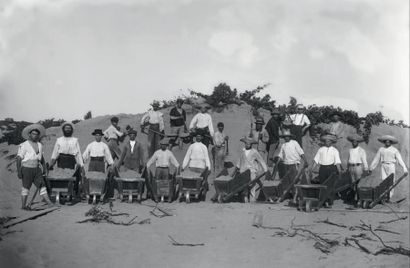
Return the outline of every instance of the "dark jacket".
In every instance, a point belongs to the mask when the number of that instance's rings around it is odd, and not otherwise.
[[[127,141],[124,145],[121,151],[122,151],[121,156],[119,160],[120,165],[123,165],[122,164],[128,169],[139,171],[139,168],[143,166],[144,164],[144,154],[143,149],[140,143],[138,142],[135,143],[133,152],[131,152],[131,148],[130,141]]]
[[[268,146],[271,144],[276,143],[278,142],[280,137],[279,138],[280,123],[277,121],[272,117],[268,122],[265,127],[266,131],[268,132],[269,136]]]
[[[186,113],[184,109],[182,109],[182,115],[175,106],[170,111],[170,116],[178,117],[182,116],[182,118],[176,119],[170,119],[170,126],[173,127],[177,127],[184,126],[184,125],[186,121]]]

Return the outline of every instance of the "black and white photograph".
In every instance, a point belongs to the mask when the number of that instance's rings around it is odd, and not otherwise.
[[[0,0],[0,268],[147,267],[175,268],[316,267],[359,268],[374,267],[410,268],[410,144],[409,55],[410,15],[408,0],[15,0]]]

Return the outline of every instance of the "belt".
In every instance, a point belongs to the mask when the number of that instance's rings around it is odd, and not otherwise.
[[[347,165],[352,166],[359,166],[363,164],[361,163],[350,163]]]
[[[157,168],[164,169],[168,169],[170,167],[166,166],[164,167],[155,167]]]
[[[104,161],[104,157],[103,156],[101,157],[90,157],[90,160],[93,161]]]

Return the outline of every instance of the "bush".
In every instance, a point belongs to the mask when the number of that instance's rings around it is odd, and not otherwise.
[[[230,86],[225,83],[220,83],[218,86],[214,87],[214,89],[211,95],[202,94],[202,93],[190,90],[191,95],[204,98],[206,103],[210,105],[214,108],[223,108],[230,104],[236,104],[240,105],[240,101],[238,97],[237,89],[231,89]]]
[[[87,120],[92,118],[92,113],[93,112],[89,111],[84,115],[84,118],[83,116],[84,120]]]

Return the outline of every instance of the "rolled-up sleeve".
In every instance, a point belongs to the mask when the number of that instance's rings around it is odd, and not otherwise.
[[[341,164],[340,154],[339,153],[337,149],[334,149],[334,162],[336,165]]]
[[[52,160],[54,160],[58,158],[60,145],[59,142],[58,138],[55,143],[51,157]]]

